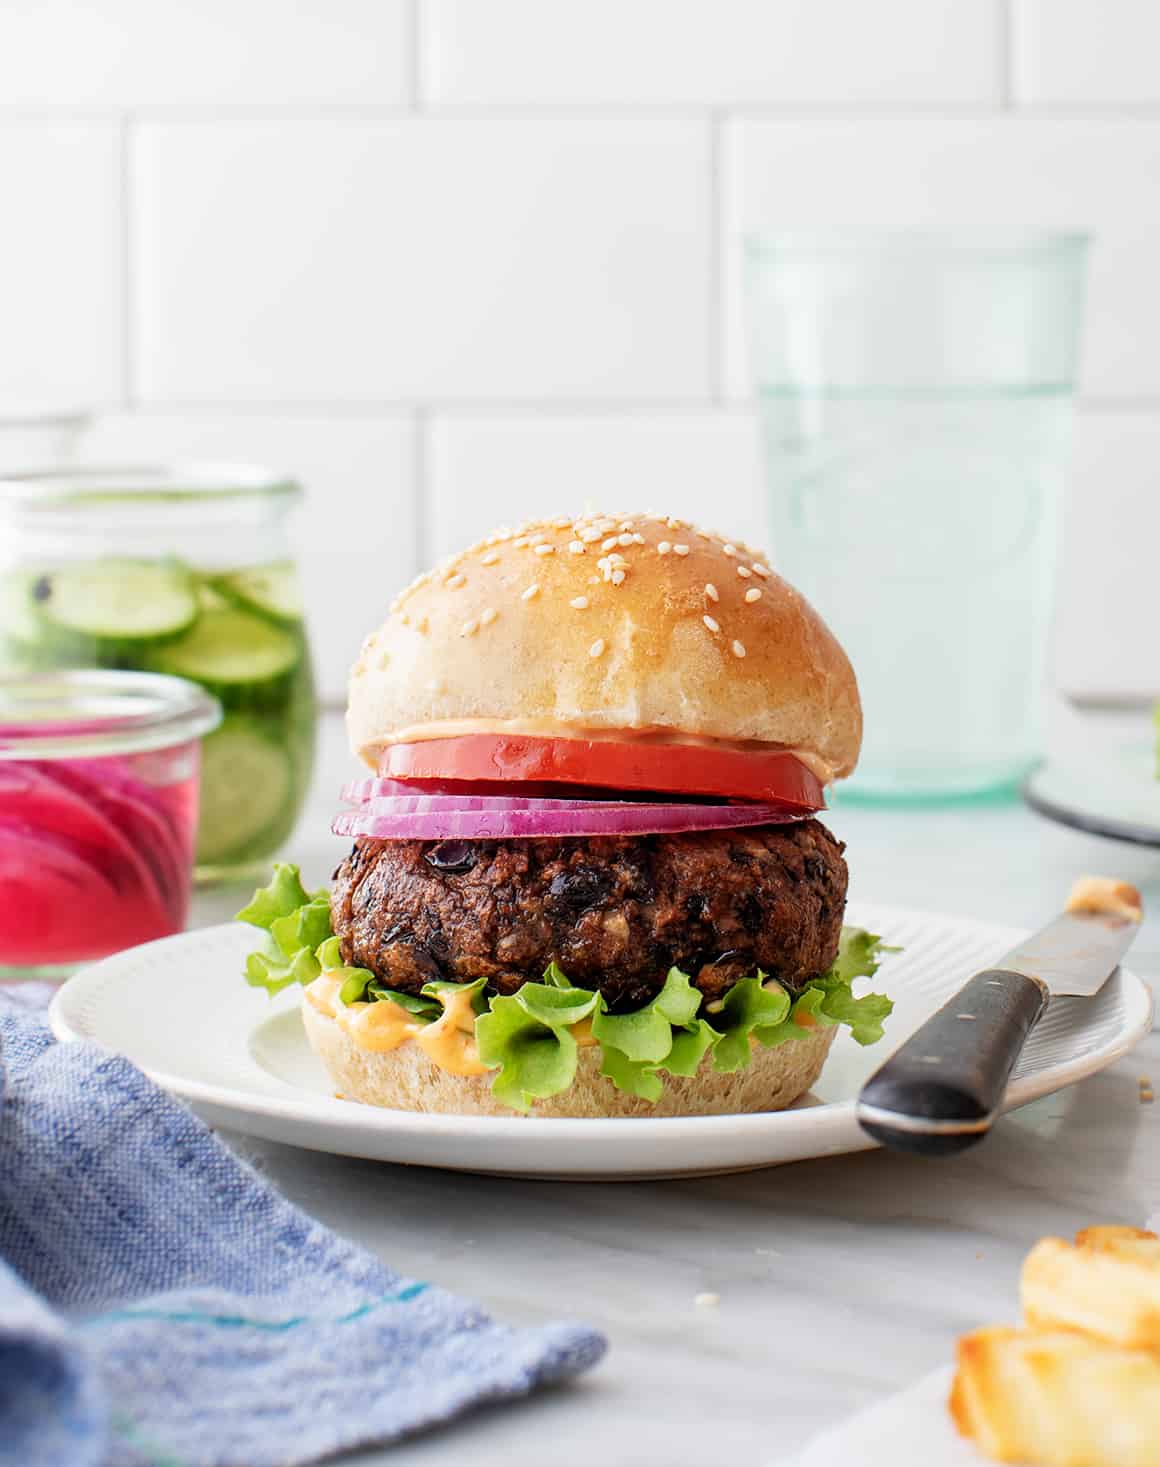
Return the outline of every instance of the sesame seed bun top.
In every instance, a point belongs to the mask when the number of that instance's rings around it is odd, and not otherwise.
[[[707,739],[798,750],[824,779],[850,773],[861,748],[861,710],[855,677],[843,650],[810,604],[749,548],[671,517],[618,513],[555,518],[497,532],[419,577],[397,598],[385,623],[365,641],[349,682],[348,728],[353,750],[371,766],[388,743],[487,731],[581,738],[629,733],[685,740]]]

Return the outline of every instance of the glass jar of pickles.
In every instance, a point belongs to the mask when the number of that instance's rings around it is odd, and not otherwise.
[[[203,743],[197,870],[199,879],[238,878],[259,870],[289,836],[309,785],[314,753],[316,705],[297,573],[287,535],[288,513],[302,497],[296,482],[252,467],[193,465],[161,468],[92,467],[0,477],[0,670],[27,672],[59,667],[129,669],[174,675],[199,683],[220,701],[225,716]]]

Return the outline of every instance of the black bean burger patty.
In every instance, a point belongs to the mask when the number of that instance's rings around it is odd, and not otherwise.
[[[529,979],[538,980],[553,959],[579,987],[599,988],[612,1006],[637,1007],[659,991],[672,964],[685,970],[710,999],[759,967],[794,988],[828,969],[836,954],[848,885],[843,846],[815,819],[799,823],[720,832],[611,837],[389,842],[361,839],[335,873],[331,913],[345,963],[372,969],[387,986],[412,993],[434,978],[468,981],[484,976],[491,991],[512,992]]]

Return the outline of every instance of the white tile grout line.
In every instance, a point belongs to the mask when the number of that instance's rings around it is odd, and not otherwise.
[[[410,110],[417,113],[425,111],[425,89],[423,83],[423,23],[420,0],[406,0],[404,17],[406,68],[406,83],[407,103]]]
[[[256,417],[267,416],[407,420],[421,412],[427,420],[443,417],[471,419],[524,418],[596,418],[705,416],[719,418],[742,416],[753,410],[753,404],[747,396],[727,395],[716,401],[711,398],[667,399],[626,396],[616,399],[480,399],[460,398],[411,400],[403,399],[279,400],[244,402],[233,400],[156,400],[132,403],[133,412],[140,416],[217,416]],[[1160,413],[1160,394],[1088,395],[1076,400],[1078,413],[1123,412]],[[98,405],[97,411],[121,411],[119,404]]]
[[[133,237],[133,196],[132,163],[134,119],[129,113],[120,119],[119,142],[120,191],[119,196],[119,231],[120,347],[120,366],[122,406],[130,410],[134,405],[136,382],[136,356],[133,332],[135,313],[133,284],[134,268]]]
[[[1014,108],[1014,23],[1013,0],[996,0],[998,7],[998,29],[997,33],[998,47],[999,105],[1004,112],[1011,112]]]
[[[131,108],[136,125],[183,123],[209,126],[271,121],[312,123],[412,121],[427,124],[446,122],[617,122],[627,124],[672,121],[703,121],[717,115],[728,121],[802,123],[832,121],[836,122],[975,121],[1042,119],[1071,122],[1138,121],[1145,124],[1160,121],[1160,102],[1019,102],[1012,99],[1011,105],[925,102],[809,102],[777,103],[756,100],[722,103],[627,104],[623,103],[429,104],[294,103],[150,104]],[[127,115],[125,105],[4,106],[0,101],[0,129],[6,126],[68,122],[118,123]]]

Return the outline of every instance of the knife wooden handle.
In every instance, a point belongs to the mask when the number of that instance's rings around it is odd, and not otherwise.
[[[978,973],[913,1035],[865,1084],[856,1107],[861,1127],[882,1145],[930,1156],[953,1154],[981,1140],[996,1117],[1012,1070],[1029,1033],[1047,1005],[1048,993],[1043,984],[1018,972],[996,969]]]

